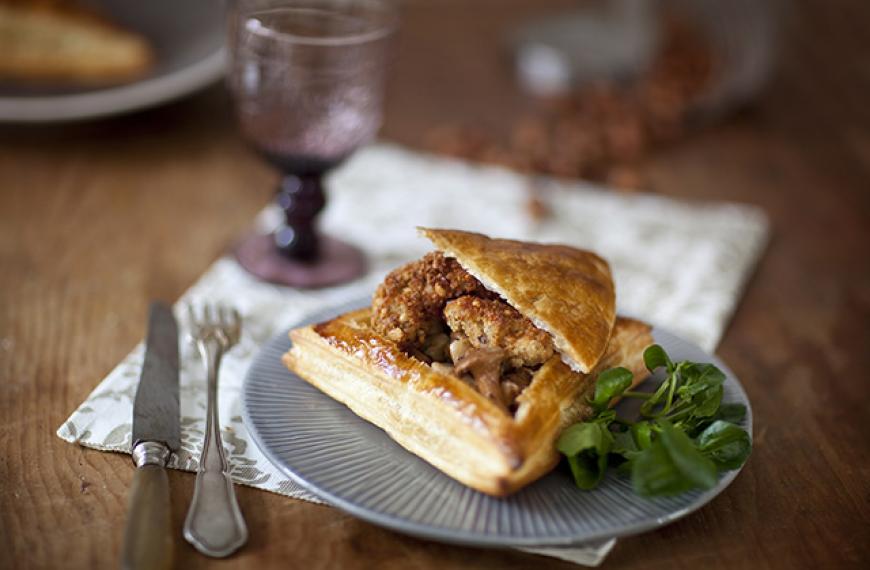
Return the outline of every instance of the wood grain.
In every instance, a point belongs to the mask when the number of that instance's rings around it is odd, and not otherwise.
[[[603,568],[862,568],[870,562],[870,452],[864,427],[870,419],[870,383],[863,377],[870,366],[870,162],[870,40],[866,31],[870,6],[858,0],[830,4],[819,0],[799,3],[785,23],[782,64],[766,95],[751,109],[649,159],[643,166],[655,192],[686,198],[738,200],[762,205],[774,225],[772,240],[719,351],[744,382],[756,411],[756,448],[746,468],[727,491],[704,509],[659,531],[620,541]],[[128,457],[81,449],[56,439],[54,430],[142,335],[150,298],[176,299],[225,248],[269,199],[276,176],[246,150],[233,127],[226,95],[217,87],[173,106],[113,120],[66,126],[0,129],[0,568],[117,568],[133,467]],[[384,138],[419,146],[426,130],[445,121],[469,120],[495,129],[532,103],[514,90],[502,43],[503,32],[531,15],[549,13],[572,2],[422,0],[406,4],[401,50],[391,82]],[[569,564],[516,552],[459,548],[404,537],[350,518],[339,511],[243,487],[237,491],[251,530],[250,545],[228,560],[213,561],[200,556],[180,538],[194,477],[171,471],[177,566],[236,568],[574,568]]]

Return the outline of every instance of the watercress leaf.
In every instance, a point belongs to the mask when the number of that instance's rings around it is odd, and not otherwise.
[[[673,364],[666,352],[659,344],[653,344],[645,349],[643,356],[644,362],[647,368],[650,372],[654,372],[658,367],[665,367],[670,372],[673,367]]]
[[[711,388],[699,394],[695,397],[693,402],[696,406],[692,413],[694,417],[699,418],[710,417],[716,414],[720,406],[724,388],[720,385]]]
[[[706,489],[712,488],[717,482],[717,469],[713,461],[700,452],[693,442],[684,432],[673,427],[669,422],[663,420],[658,423],[662,429],[654,443],[661,442],[668,455],[681,476],[691,483],[695,487]]]
[[[592,450],[601,455],[606,454],[612,445],[613,437],[605,425],[595,422],[581,422],[568,427],[557,440],[557,450],[570,457],[578,454],[586,450]]]
[[[682,475],[665,448],[659,437],[652,444],[629,462],[632,484],[636,493],[642,496],[649,497],[672,495],[681,493],[691,489],[694,485],[691,481]]]
[[[645,421],[641,421],[634,424],[631,429],[632,435],[637,446],[641,450],[649,448],[652,443],[652,427],[650,423]]]
[[[741,423],[745,419],[746,413],[746,409],[745,405],[738,403],[722,403],[714,417],[715,419],[737,424]]]
[[[730,470],[738,468],[745,462],[751,451],[751,443],[748,433],[743,429],[733,423],[717,420],[707,427],[698,437],[698,447],[701,452],[712,460],[719,469]]]
[[[671,383],[674,382],[675,378],[673,374],[669,374],[652,395],[641,405],[640,412],[642,416],[653,417],[655,408],[658,404],[667,394],[669,392]]]
[[[675,428],[683,430],[690,438],[695,438],[707,427],[712,423],[712,419],[708,417],[700,417],[690,416],[674,423]]]
[[[648,448],[632,458],[630,462],[633,487],[638,494],[649,497],[678,494],[697,487],[709,488],[716,482],[716,468],[712,461],[702,455],[694,446],[693,442],[682,432],[676,429],[667,421],[659,420],[661,431]]]
[[[606,470],[607,464],[607,456],[613,445],[613,436],[605,424],[597,422],[586,422],[572,425],[564,432],[557,442],[557,449],[566,455],[576,485],[582,489],[591,489],[598,485]]]
[[[597,447],[599,443],[600,433],[597,425],[592,422],[583,422],[574,424],[565,429],[558,439],[556,445],[559,452],[568,456],[573,456],[585,449]]]
[[[609,425],[616,419],[617,415],[616,411],[611,409],[607,409],[598,413],[595,417],[593,421],[600,424]]]
[[[612,399],[621,395],[631,384],[633,376],[630,370],[623,367],[618,367],[601,372],[597,378],[592,404],[597,409],[603,409],[607,407]]]
[[[717,384],[721,384],[725,381],[726,377],[723,371],[722,371],[712,363],[702,363],[697,365],[700,369],[700,380],[701,380]]]
[[[685,363],[686,365],[680,367],[680,375],[682,380],[682,384],[678,389],[678,395],[682,398],[691,398],[700,393],[722,385],[725,379],[725,374],[714,365],[709,363]]]
[[[631,433],[627,431],[614,433],[613,435],[614,441],[610,452],[613,453],[624,456],[631,453],[641,451]]]
[[[591,490],[598,486],[605,473],[607,456],[585,451],[575,456],[569,456],[567,460],[577,487],[586,490]]]

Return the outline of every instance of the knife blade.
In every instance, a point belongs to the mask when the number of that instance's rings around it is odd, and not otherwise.
[[[143,441],[154,441],[163,443],[172,451],[178,451],[180,444],[179,379],[178,333],[176,321],[170,308],[163,303],[155,302],[150,307],[145,356],[139,384],[134,402],[133,419],[133,447]]]
[[[165,468],[171,453],[180,448],[178,329],[170,307],[155,301],[150,307],[145,356],[133,408],[133,443],[132,454],[136,469],[129,498],[128,515],[124,537],[121,564],[125,570],[171,569],[174,549],[171,528],[168,479]]]

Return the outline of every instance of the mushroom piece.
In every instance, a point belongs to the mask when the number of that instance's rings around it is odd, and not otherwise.
[[[478,390],[487,398],[506,411],[507,407],[502,389],[500,380],[502,367],[506,357],[506,352],[502,348],[484,347],[470,349],[455,363],[454,370],[459,375],[469,372],[473,377]]]
[[[448,350],[451,361],[455,363],[462,359],[462,358],[468,351],[471,347],[470,342],[463,336],[454,334],[454,338],[449,345]]]
[[[517,397],[530,385],[533,375],[532,371],[527,368],[519,368],[508,373],[501,379],[502,392],[509,408],[514,409]]]
[[[456,376],[453,366],[447,363],[441,362],[432,362],[430,366],[436,372],[440,374],[447,375]]]

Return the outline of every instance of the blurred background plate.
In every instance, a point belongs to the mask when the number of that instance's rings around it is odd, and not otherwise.
[[[695,490],[671,497],[644,499],[633,492],[630,480],[612,470],[597,489],[587,492],[576,489],[564,465],[508,498],[493,498],[462,485],[396,444],[384,431],[355,415],[350,409],[319,391],[284,367],[280,356],[291,347],[287,333],[281,333],[266,344],[249,369],[243,388],[244,421],[257,445],[274,465],[298,484],[333,505],[364,520],[403,533],[445,542],[490,547],[527,546],[564,546],[639,533],[673,522],[708,503],[731,483],[740,470],[721,473],[717,485],[708,491]],[[746,393],[732,372],[718,358],[658,327],[652,333],[673,359],[712,362],[726,374],[723,402],[740,402],[748,408],[743,427],[752,434],[752,413]],[[356,302],[314,316],[306,322],[319,322],[366,303]],[[617,407],[622,417],[637,417],[639,402],[628,399]],[[641,386],[650,391],[663,379],[660,373]]]
[[[149,72],[133,82],[108,86],[81,86],[43,83],[29,84],[5,80],[0,83],[0,122],[43,122],[88,119],[120,114],[143,109],[171,101],[192,93],[216,81],[223,75],[225,67],[224,35],[224,3],[218,0],[150,0],[146,2],[131,2],[127,0],[94,0],[80,2],[84,7],[93,9],[116,25],[144,36],[153,49],[155,56],[154,66]]]

